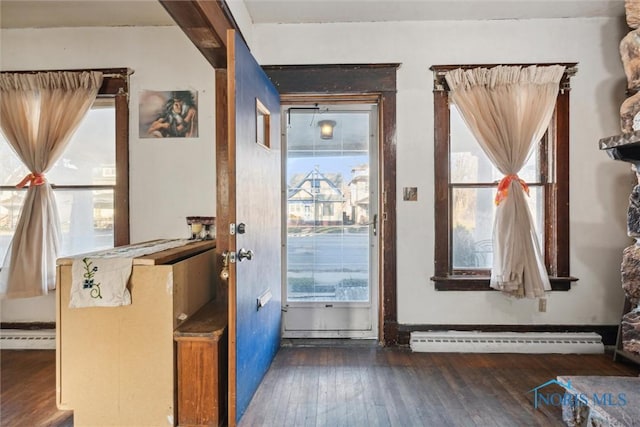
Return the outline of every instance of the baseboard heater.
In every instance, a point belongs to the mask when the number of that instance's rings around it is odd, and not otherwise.
[[[55,329],[27,330],[4,329],[0,329],[0,349],[5,350],[50,350],[56,348],[56,336]]]
[[[517,333],[513,332],[447,331],[411,332],[410,345],[413,352],[423,352],[488,353],[526,353],[595,354],[604,353],[604,348],[601,336],[596,333],[530,332]]]

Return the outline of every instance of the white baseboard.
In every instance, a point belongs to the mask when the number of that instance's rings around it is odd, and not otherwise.
[[[56,348],[56,331],[52,329],[30,330],[0,329],[0,349],[5,350],[28,350],[26,349],[50,350]]]
[[[601,336],[595,333],[549,333],[527,332],[523,333],[503,332],[456,331],[429,331],[425,332],[412,332],[410,345],[413,352],[448,352],[471,353],[521,353],[538,354],[542,353],[581,354],[599,354],[604,353],[604,347]]]

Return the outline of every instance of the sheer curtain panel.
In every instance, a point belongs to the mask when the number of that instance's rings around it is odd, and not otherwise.
[[[59,221],[53,191],[46,179],[45,174],[61,156],[71,136],[94,101],[102,83],[102,73],[93,71],[80,72],[0,73],[0,126],[8,142],[30,172],[16,187],[20,188],[29,186],[15,232],[6,254],[0,273],[0,298],[23,298],[44,295],[55,288],[55,266],[60,240]]]
[[[450,91],[450,97],[481,147],[493,164],[504,176],[498,186],[493,234],[493,262],[490,281],[491,287],[517,297],[537,298],[544,295],[545,290],[551,289],[549,280],[531,214],[525,198],[528,189],[526,183],[518,177],[518,173],[546,131],[553,113],[561,79],[566,67],[558,65],[546,66],[499,66],[492,68],[457,69],[447,72],[445,77]]]

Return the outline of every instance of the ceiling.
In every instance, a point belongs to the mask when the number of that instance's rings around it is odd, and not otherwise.
[[[624,16],[624,2],[620,0],[323,0],[244,0],[254,23],[370,22],[387,21],[463,20],[527,19],[544,18]]]
[[[608,17],[624,16],[624,0],[618,0],[244,0],[245,4],[254,23],[296,23],[452,20],[534,19]],[[0,0],[0,28],[84,27],[91,26],[159,26],[174,25],[173,21],[157,0]],[[239,2],[243,0],[227,0],[227,3]]]

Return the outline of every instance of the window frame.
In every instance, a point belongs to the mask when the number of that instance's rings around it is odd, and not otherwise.
[[[103,75],[103,82],[98,92],[97,98],[113,98],[115,109],[115,140],[116,184],[112,186],[99,185],[95,186],[81,185],[59,185],[51,184],[53,191],[59,190],[114,189],[114,247],[130,244],[129,205],[129,113],[128,96],[129,76],[133,72],[125,67],[116,69],[100,69],[88,71],[101,71]],[[16,191],[15,186],[0,186],[0,191]],[[12,71],[12,73],[34,73],[46,71]],[[86,71],[84,70],[63,70],[67,71]],[[17,191],[26,191],[26,188]]]
[[[562,63],[566,68],[562,78],[553,116],[547,132],[543,138],[543,144],[547,149],[546,155],[548,160],[540,171],[543,180],[545,217],[544,244],[544,258],[553,291],[569,291],[572,283],[578,279],[570,275],[569,255],[569,111],[570,78],[577,72],[577,63]],[[452,219],[451,202],[450,161],[450,116],[448,87],[444,77],[447,71],[459,68],[468,69],[480,67],[489,68],[504,64],[479,64],[475,65],[438,65],[430,67],[434,74],[434,168],[435,190],[434,212],[435,232],[434,274],[431,278],[435,285],[435,289],[441,291],[483,291],[494,290],[489,286],[490,278],[488,270],[465,270],[464,274],[459,270],[453,269],[450,247],[450,242]],[[551,64],[505,64],[523,66],[538,65],[542,66]]]

